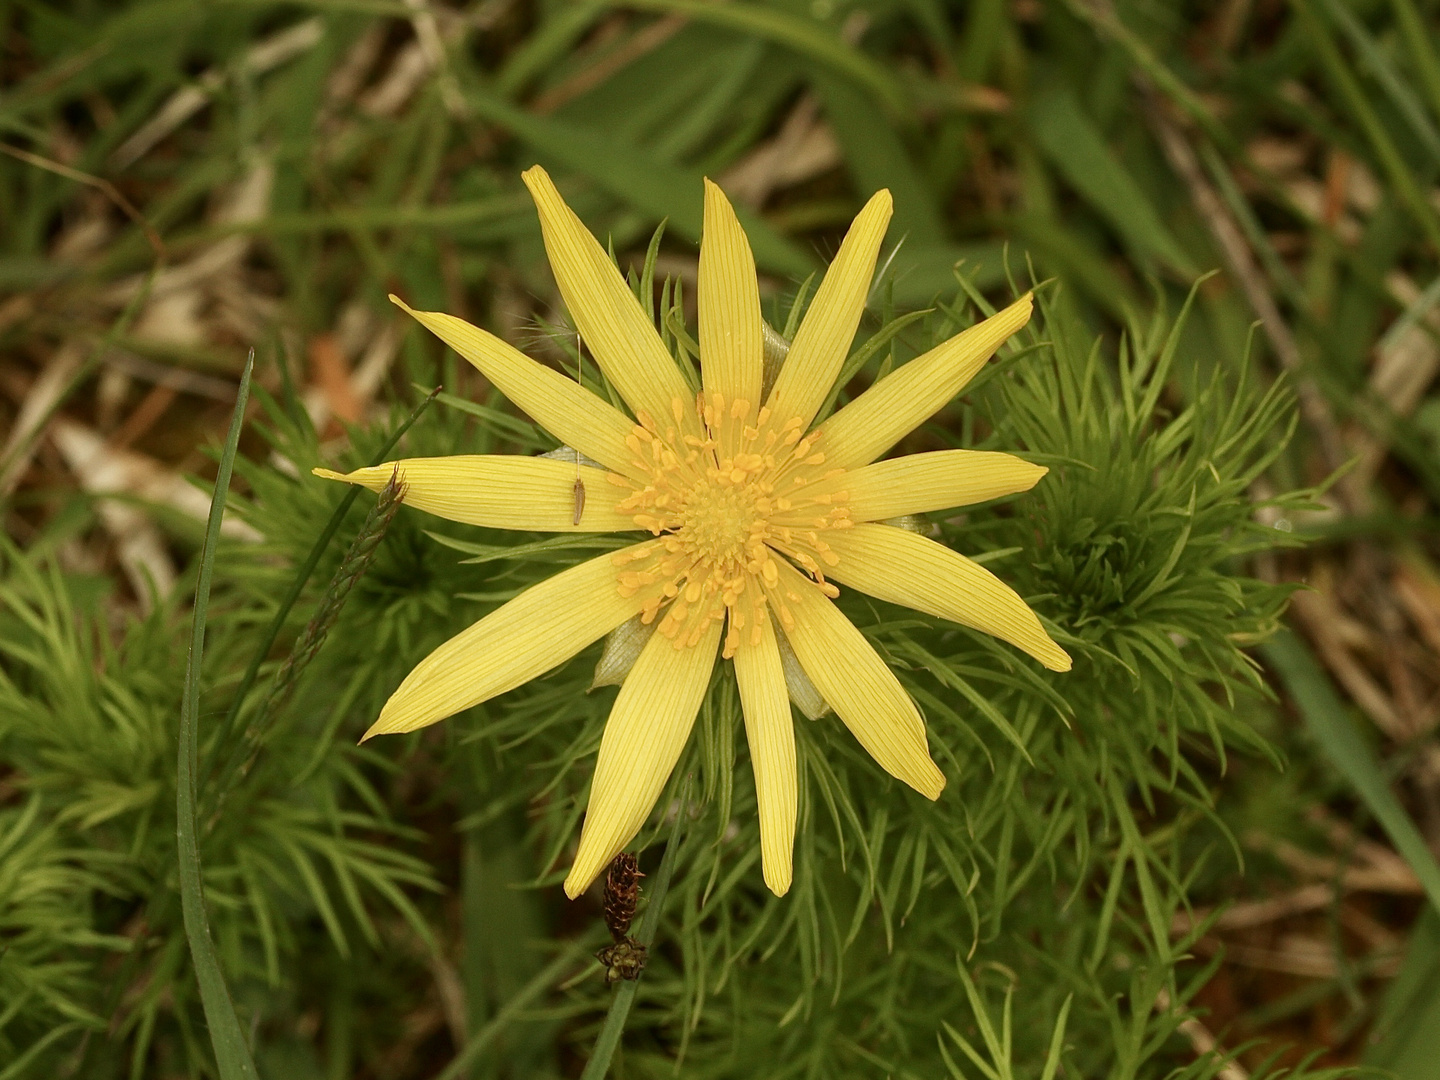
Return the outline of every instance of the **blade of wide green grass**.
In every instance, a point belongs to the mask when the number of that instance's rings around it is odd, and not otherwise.
[[[560,60],[563,55],[609,7],[607,0],[584,0],[555,10],[540,28],[511,53],[495,77],[493,85],[497,92],[507,98],[513,98],[531,82]]]
[[[1435,1074],[1435,1062],[1440,1059],[1440,917],[1433,911],[1425,911],[1405,945],[1405,960],[1399,975],[1387,990],[1372,1033],[1373,1042],[1365,1054],[1364,1063],[1389,1070],[1400,1080],[1432,1080]]]
[[[182,696],[177,773],[177,838],[180,894],[186,934],[221,1080],[254,1080],[257,1074],[245,1035],[238,1020],[211,937],[202,878],[196,817],[198,754],[197,716],[206,618],[221,523],[249,391],[254,359],[253,350],[241,377],[236,404],[217,474],[200,560],[190,646]]]
[[[1346,714],[1345,707],[1317,661],[1291,631],[1283,631],[1261,648],[1268,662],[1282,678],[1307,727],[1326,757],[1347,779],[1415,873],[1436,911],[1440,913],[1440,866],[1412,820],[1391,789],[1378,756]]]
[[[1411,0],[1391,0],[1391,7],[1396,16],[1402,38],[1405,42],[1413,63],[1428,91],[1432,110],[1440,116],[1440,61],[1435,50],[1433,26],[1427,27]]]
[[[809,80],[823,104],[824,112],[839,143],[857,191],[864,193],[888,187],[894,202],[894,211],[890,236],[908,235],[912,241],[928,244],[940,242],[947,233],[932,194],[896,132],[869,95],[863,94],[855,84],[818,67]]]
[[[493,1018],[471,1036],[459,1053],[437,1076],[435,1080],[456,1080],[466,1075],[467,1071],[530,1003],[557,982],[566,969],[575,963],[584,954],[578,943],[571,943],[564,951],[539,972],[500,1009]]]
[[[1038,143],[1066,180],[1109,222],[1138,256],[1154,259],[1188,280],[1198,275],[1198,269],[1163,222],[1152,202],[1117,158],[1069,89],[1043,94],[1035,103],[1029,116]]]
[[[466,97],[477,113],[486,120],[506,128],[540,154],[588,178],[617,199],[657,219],[668,219],[672,228],[693,241],[698,241],[701,233],[703,185],[700,173],[654,159],[641,149],[619,143],[594,131],[526,112],[483,89],[471,87]],[[815,268],[811,256],[739,206],[735,208],[749,238],[757,265],[772,271],[803,276]]]
[[[1433,159],[1440,161],[1440,135],[1426,114],[1420,100],[1411,92],[1404,75],[1351,11],[1336,0],[1320,0],[1329,16],[1341,29],[1398,111],[1410,127],[1412,132]]]
[[[907,112],[905,97],[898,83],[881,64],[843,41],[821,23],[791,13],[779,8],[739,2],[717,4],[702,0],[618,0],[615,6],[679,15],[751,34],[774,42],[821,63],[867,88],[895,114]]]
[[[1383,171],[1397,195],[1432,242],[1440,247],[1440,218],[1422,193],[1416,178],[1383,122],[1330,35],[1328,28],[1305,0],[1296,0],[1294,6],[1301,28],[1306,32],[1331,83],[1364,133]]]

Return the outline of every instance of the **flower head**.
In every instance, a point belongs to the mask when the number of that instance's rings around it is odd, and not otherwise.
[[[637,615],[656,627],[621,687],[603,735],[580,844],[564,888],[572,898],[581,892],[642,827],[686,743],[719,653],[733,662],[756,779],[765,883],[779,895],[789,889],[796,810],[796,751],[780,643],[783,635],[817,691],[882,768],[933,800],[946,782],[929,755],[921,713],[890,669],[832,601],[842,585],[998,636],[1059,671],[1071,664],[1018,595],[984,568],[930,539],[884,523],[887,519],[974,503],[1030,489],[1047,470],[1003,453],[949,450],[879,461],[878,457],[945,404],[1031,315],[1030,295],[896,370],[818,426],[812,424],[839,374],[858,325],[891,208],[889,192],[878,192],[858,215],[810,305],[773,387],[763,394],[763,327],[753,258],[744,233],[721,189],[707,181],[698,291],[702,391],[694,394],[612,262],[537,166],[523,175],[538,208],[549,259],[579,333],[634,418],[463,320],[439,313],[412,312],[535,420],[598,466],[543,458],[479,455],[406,460],[344,474],[318,469],[316,474],[378,489],[398,470],[410,505],[456,521],[514,530],[648,532],[635,544],[581,563],[535,585],[436,649],[401,683],[366,736],[404,732],[435,722],[535,678]],[[574,498],[577,469],[586,499]]]

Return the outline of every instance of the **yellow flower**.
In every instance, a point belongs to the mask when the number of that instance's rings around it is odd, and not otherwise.
[[[1058,671],[1071,664],[1018,595],[990,572],[938,543],[883,522],[1029,490],[1047,470],[1003,453],[951,450],[875,460],[945,404],[1031,315],[1030,295],[894,371],[820,425],[812,428],[855,335],[892,205],[888,191],[878,192],[857,216],[817,292],[769,394],[762,400],[762,320],[754,263],[747,239],[722,191],[707,180],[698,290],[702,393],[694,394],[618,270],[538,166],[523,174],[538,209],[549,260],[578,332],[636,420],[484,331],[448,314],[411,312],[539,424],[601,467],[545,458],[483,455],[411,459],[341,474],[317,468],[316,474],[380,490],[398,467],[409,505],[448,519],[495,528],[569,532],[648,531],[652,537],[572,567],[527,590],[436,649],[403,680],[366,736],[415,730],[510,690],[560,664],[636,615],[656,627],[619,691],[602,738],[579,848],[564,889],[575,898],[642,827],[687,741],[719,651],[733,662],[757,786],[765,883],[782,896],[791,882],[797,791],[795,744],[779,640],[782,633],[820,695],[881,767],[929,798],[937,799],[946,781],[928,754],[925,726],[914,702],[874,649],[832,602],[839,584],[995,635]],[[577,525],[576,468],[586,493]]]

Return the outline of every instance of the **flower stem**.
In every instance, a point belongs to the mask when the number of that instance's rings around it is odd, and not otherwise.
[[[638,980],[623,981],[615,994],[591,1056],[582,1074],[581,1080],[603,1080],[622,1036],[639,985]],[[635,939],[648,950],[654,941],[662,914],[662,910],[678,854],[681,823],[685,814],[685,806],[682,799],[659,868],[655,875],[647,907],[637,923]]]

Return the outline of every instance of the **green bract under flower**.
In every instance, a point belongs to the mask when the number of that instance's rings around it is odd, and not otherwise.
[[[779,642],[782,633],[818,692],[883,769],[934,800],[946,782],[929,755],[923,719],[911,698],[866,639],[832,602],[842,585],[998,636],[1059,671],[1071,664],[1018,595],[990,572],[938,543],[883,522],[891,518],[979,502],[1030,489],[1047,470],[1003,453],[954,450],[875,460],[952,398],[1032,313],[1030,295],[898,369],[820,425],[812,426],[842,367],[859,322],[891,210],[889,193],[878,192],[856,218],[806,315],[773,388],[762,398],[763,328],[754,264],[747,239],[722,191],[707,181],[699,276],[699,336],[703,390],[694,395],[614,264],[537,166],[524,175],[538,207],[549,259],[577,329],[636,420],[482,330],[446,314],[412,312],[534,419],[600,467],[539,458],[481,455],[403,460],[343,475],[319,468],[316,474],[380,489],[397,470],[410,505],[453,520],[499,528],[571,532],[644,530],[650,538],[579,564],[529,589],[435,650],[403,680],[366,736],[416,730],[517,686],[561,663],[635,615],[657,626],[619,692],[602,740],[580,845],[564,888],[576,897],[640,830],[688,739],[718,653],[733,661],[756,778],[765,882],[778,895],[789,889],[796,814],[796,755]]]

